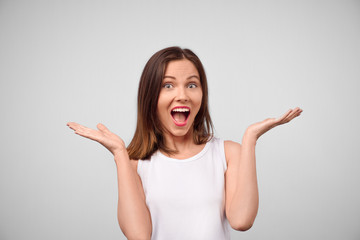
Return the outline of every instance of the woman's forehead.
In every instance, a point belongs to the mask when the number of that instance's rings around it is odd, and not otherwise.
[[[199,79],[199,74],[197,69],[193,63],[187,59],[182,59],[180,60],[174,60],[169,62],[166,67],[164,76],[173,76],[180,75],[197,76]]]

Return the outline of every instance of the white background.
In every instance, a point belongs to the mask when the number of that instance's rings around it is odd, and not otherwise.
[[[152,54],[163,48],[175,45],[192,49],[201,59],[207,72],[209,84],[210,110],[218,137],[240,142],[247,125],[270,117],[278,117],[290,108],[299,106],[304,110],[300,117],[288,124],[272,130],[261,138],[257,145],[257,161],[260,197],[260,207],[254,226],[247,232],[231,231],[232,239],[360,239],[359,148],[359,137],[360,17],[360,1],[120,1],[0,1],[0,147],[0,240],[37,239],[125,239],[117,223],[117,187],[116,168],[111,154],[99,144],[75,135],[65,124],[71,120],[93,128],[101,122],[129,143],[135,130],[137,88],[142,69]]]

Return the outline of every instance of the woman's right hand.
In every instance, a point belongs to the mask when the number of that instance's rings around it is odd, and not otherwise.
[[[103,124],[99,123],[97,126],[98,130],[96,130],[86,127],[74,122],[69,122],[68,121],[67,126],[74,130],[76,134],[90,139],[98,142],[108,149],[115,157],[115,154],[122,152],[127,150],[126,149],[124,141],[118,136],[107,129]]]

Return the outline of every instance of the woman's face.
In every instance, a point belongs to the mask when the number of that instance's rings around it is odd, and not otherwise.
[[[192,128],[194,120],[201,106],[202,100],[202,90],[199,73],[193,63],[186,59],[170,61],[166,68],[161,88],[157,105],[157,114],[164,131],[164,135],[177,136],[184,136],[187,134],[192,134]]]

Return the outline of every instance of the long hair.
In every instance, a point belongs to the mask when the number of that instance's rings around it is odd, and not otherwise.
[[[149,60],[145,66],[141,76],[138,90],[137,107],[137,124],[134,136],[127,149],[130,159],[149,159],[154,152],[159,149],[166,153],[170,154],[176,152],[165,146],[164,139],[162,133],[162,127],[157,115],[157,105],[159,96],[166,67],[169,62],[175,60],[187,59],[193,63],[197,70],[200,76],[200,80],[203,94],[202,99],[202,103],[198,113],[195,118],[193,125],[193,139],[196,144],[203,144],[210,140],[213,136],[213,125],[210,117],[208,105],[208,89],[206,75],[202,64],[199,58],[189,49],[182,49],[178,47],[169,47],[156,52]]]

